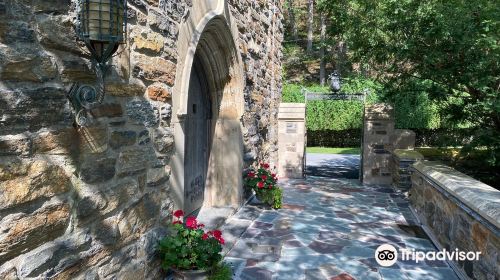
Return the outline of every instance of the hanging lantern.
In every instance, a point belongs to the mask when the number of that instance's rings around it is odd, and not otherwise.
[[[334,71],[329,77],[330,83],[330,87],[332,91],[336,93],[340,91],[341,89],[341,81],[339,73],[336,71]]]
[[[97,86],[74,84],[67,95],[75,111],[75,122],[77,126],[85,126],[89,124],[92,118],[88,113],[96,104],[102,103],[104,96],[104,77],[106,70],[106,63],[118,49],[119,45],[126,43],[126,38],[127,0],[78,0],[77,4],[78,22],[76,28],[78,39],[84,42],[90,52],[95,69],[97,78]]]
[[[79,25],[77,29],[79,39],[84,41],[92,56],[99,64],[105,64],[116,51],[119,45],[125,43],[126,39],[127,0],[79,0],[78,13]]]

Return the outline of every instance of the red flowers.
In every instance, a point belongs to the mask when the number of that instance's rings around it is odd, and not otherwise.
[[[173,215],[178,218],[182,217],[183,215],[184,217],[184,212],[181,210],[176,210]]]
[[[263,188],[264,187],[264,183],[262,182],[258,182],[257,184],[258,188]]]
[[[171,267],[184,270],[195,269],[202,269],[212,267],[214,263],[218,263],[222,258],[221,254],[222,246],[226,241],[223,239],[221,230],[207,231],[204,230],[205,225],[199,222],[195,216],[188,216],[184,218],[185,213],[181,210],[176,210],[173,213],[172,229],[177,233],[169,235],[162,239],[159,245],[161,251],[165,256],[163,261],[164,267]],[[196,255],[198,258],[191,257]]]
[[[199,226],[197,226],[197,221],[195,217],[194,217],[191,216],[186,219],[186,227],[187,227],[191,229],[195,229]]]
[[[251,171],[247,173],[247,176],[250,178],[254,178],[255,177],[255,173]]]
[[[219,230],[215,230],[211,233],[213,233],[214,237],[219,238],[221,238],[222,234],[223,233]]]
[[[261,178],[263,181],[267,180],[267,176],[266,175],[262,175]]]
[[[215,231],[208,232],[208,234],[214,236],[212,237],[219,241],[219,243],[223,245],[225,242],[225,241],[222,237],[222,232],[219,230],[213,230]]]
[[[222,237],[222,232],[219,230],[213,230],[215,231],[204,232],[201,236],[202,240],[206,240],[212,237],[217,240],[220,244],[224,244],[226,242],[225,241]],[[194,230],[202,230],[202,228],[206,226],[205,225],[200,223],[199,225],[198,222],[196,218],[192,216],[190,216],[186,218],[186,222],[185,226],[187,229]],[[171,223],[174,225],[178,224],[181,225],[183,224],[183,220],[184,212],[181,210],[176,210],[173,214],[175,218],[177,219]]]
[[[267,169],[271,166],[267,163],[261,163],[261,166],[266,169]]]

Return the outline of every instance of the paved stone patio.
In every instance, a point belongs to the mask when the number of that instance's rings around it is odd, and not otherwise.
[[[280,185],[284,187],[284,208],[279,210],[266,209],[254,199],[229,219],[223,227],[228,251],[225,260],[231,264],[235,273],[234,279],[332,279],[341,280],[356,279],[360,280],[379,279],[395,280],[426,279],[459,279],[446,263],[439,261],[420,263],[399,261],[390,268],[381,267],[376,262],[374,256],[375,249],[380,245],[386,243],[399,247],[428,251],[437,250],[418,226],[405,198],[388,187],[372,187],[362,186],[355,180],[309,176],[307,179],[281,181]]]
[[[306,174],[312,176],[330,177],[334,178],[359,179],[360,155],[348,154],[329,154],[307,153],[306,159],[307,161]]]

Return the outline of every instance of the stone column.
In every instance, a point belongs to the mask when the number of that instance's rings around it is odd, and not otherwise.
[[[305,135],[305,116],[306,108],[304,103],[281,103],[279,108],[278,121],[278,149],[279,159],[278,174],[280,177],[291,178],[303,178],[304,176]]]
[[[374,104],[365,106],[364,119],[362,154],[362,164],[361,179],[364,184],[391,184],[392,180],[389,168],[389,164],[393,147],[391,143],[391,137],[394,133],[394,126],[393,107],[387,104]]]
[[[395,149],[392,154],[391,166],[392,182],[394,187],[399,190],[404,191],[408,191],[411,186],[411,177],[410,166],[416,162],[421,160],[424,158],[423,155],[416,151],[413,150]]]

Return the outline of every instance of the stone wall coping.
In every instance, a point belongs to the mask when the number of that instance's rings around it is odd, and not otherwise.
[[[379,104],[366,105],[365,110],[365,119],[370,120],[394,120],[394,109],[391,105],[379,103]]]
[[[416,160],[420,160],[424,158],[424,156],[420,153],[414,150],[400,149],[395,149],[393,152],[394,155],[400,159]]]
[[[305,119],[306,107],[305,103],[281,103],[279,107],[278,119],[283,120],[285,119],[290,120],[303,120]]]
[[[500,192],[492,187],[479,181],[456,170],[439,162],[425,161],[420,161],[412,165],[414,169],[429,179],[443,189],[448,192],[461,202],[476,212],[483,218],[493,224],[497,229],[500,228]]]
[[[305,108],[306,106],[306,104],[304,103],[280,103],[280,109],[283,108]]]

